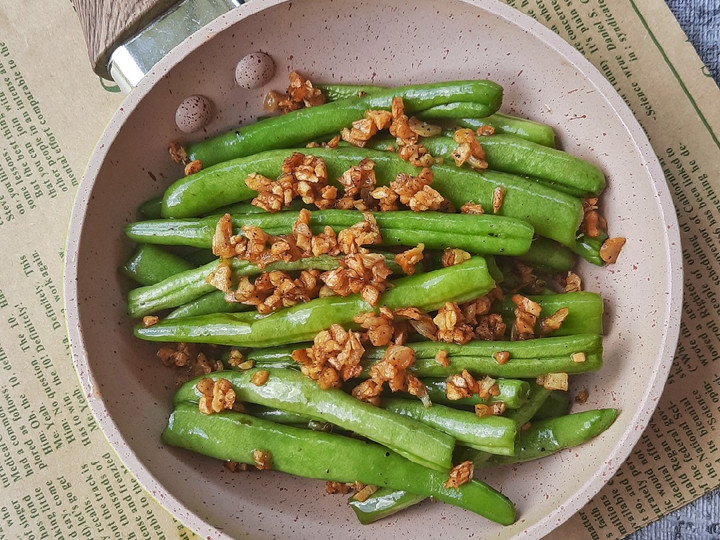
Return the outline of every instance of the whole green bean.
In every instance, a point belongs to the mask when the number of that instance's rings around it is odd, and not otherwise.
[[[467,202],[479,203],[490,210],[493,206],[493,196],[497,188],[506,191],[497,214],[523,220],[532,225],[536,233],[556,240],[567,246],[574,245],[577,230],[583,216],[582,203],[576,198],[518,176],[494,171],[479,172],[450,165],[435,164],[432,169],[434,174],[433,187],[458,208]],[[274,178],[279,174],[283,160],[295,152],[308,153],[307,148],[270,151],[224,163],[181,179],[170,186],[164,195],[163,217],[182,218],[201,215],[221,206],[250,199],[257,194],[249,189],[242,180],[251,172]],[[402,160],[395,153],[361,148],[339,147],[335,149],[325,148],[312,148],[312,155],[323,159],[328,169],[328,179],[338,178],[347,170],[367,157],[373,160],[378,185],[388,185],[400,173],[417,175],[421,170]]]
[[[417,377],[445,377],[466,370],[475,376],[486,375],[509,378],[529,378],[541,376],[550,372],[583,373],[600,369],[602,365],[602,336],[598,334],[576,334],[521,341],[494,341],[474,340],[462,345],[427,341],[410,342],[405,344],[415,352],[415,362],[409,369]],[[310,343],[251,350],[246,356],[258,366],[266,366],[292,368],[297,366],[291,356],[293,349],[309,347]],[[370,347],[365,352],[362,359],[363,371],[359,377],[368,377],[371,366],[384,358],[386,347]],[[510,361],[501,365],[493,358],[493,354],[502,351],[510,352]],[[437,362],[436,356],[439,351],[445,351],[448,355],[449,364],[446,368]],[[585,354],[585,362],[574,362],[570,355],[580,352]]]
[[[191,269],[193,266],[182,258],[168,252],[157,246],[150,244],[140,244],[131,257],[121,268],[122,273],[141,285],[152,285],[168,278],[174,275]]]
[[[131,317],[138,318],[170,308],[181,306],[217,289],[205,280],[217,267],[220,261],[214,261],[203,266],[174,275],[156,284],[131,290],[128,294],[128,312]],[[316,257],[306,258],[291,262],[277,261],[267,265],[262,269],[248,261],[236,259],[228,260],[232,273],[232,278],[236,280],[243,276],[253,276],[274,270],[293,271],[312,268],[326,270],[330,270],[337,267],[338,258],[327,255]]]
[[[602,336],[595,334],[577,334],[572,335],[520,341],[494,341],[474,340],[462,345],[427,341],[413,342],[406,345],[415,351],[415,362],[410,370],[419,377],[444,377],[466,370],[475,376],[484,375],[509,378],[532,378],[552,372],[582,373],[599,369],[602,365]],[[374,363],[381,360],[385,354],[385,347],[367,349],[364,356],[368,366],[361,376],[365,374]],[[508,351],[511,359],[504,364],[500,364],[493,358],[493,354],[502,351]],[[437,362],[436,356],[439,351],[445,351],[448,356],[449,364],[446,368]],[[585,353],[585,362],[576,362],[572,360],[571,355],[578,352]]]
[[[244,347],[264,347],[312,340],[317,333],[333,324],[352,325],[355,315],[375,310],[358,293],[347,297],[331,297],[319,298],[250,320],[246,314],[214,314],[161,321],[147,328],[135,327],[135,336],[151,341],[190,342],[202,342]],[[414,305],[423,310],[437,309],[449,301],[463,302],[483,295],[494,288],[494,282],[488,272],[485,261],[480,257],[473,257],[464,263],[451,267],[401,278],[393,282],[393,287],[381,294],[378,306],[387,306],[391,310]]]
[[[459,248],[474,254],[490,254],[519,255],[528,251],[532,242],[533,228],[525,222],[515,218],[487,215],[449,214],[436,212],[389,211],[372,213],[378,224],[382,238],[382,246],[413,246],[423,243],[427,249]],[[133,241],[173,245],[190,245],[203,248],[210,248],[219,216],[196,219],[160,220],[132,223],[126,227],[126,233]],[[290,234],[298,216],[295,212],[271,213],[232,216],[235,234],[239,233],[242,226],[257,226],[270,235]],[[353,210],[322,210],[311,213],[309,225],[313,233],[321,233],[327,225],[337,233],[364,220],[362,214]]]
[[[426,120],[449,119],[457,119],[467,117],[485,117],[491,115],[496,108],[483,102],[465,101],[456,101],[434,106],[417,112],[414,116]],[[325,96],[327,102],[336,101],[353,97],[364,97],[390,91],[392,88],[368,85],[353,85],[323,84],[318,86]]]
[[[464,411],[437,404],[427,408],[416,399],[383,398],[380,404],[382,408],[414,419],[428,425],[453,437],[458,444],[468,446],[494,454],[512,455],[517,431],[516,425],[513,420],[500,416],[491,415],[479,417],[472,412]]]
[[[555,147],[555,137],[553,129],[547,125],[500,113],[488,114],[479,104],[471,102],[462,102],[432,107],[416,114],[418,118],[425,120],[442,120],[453,119],[458,126],[474,129],[488,125],[493,127],[496,133],[508,133],[550,147]],[[384,87],[369,85],[337,84],[322,84],[316,86],[322,90],[328,102],[351,97],[360,97],[376,93],[385,90]]]
[[[268,370],[250,369],[245,371],[227,371],[213,372],[205,377],[213,380],[224,379],[230,382],[238,400],[276,408],[308,416],[331,423],[356,433],[394,450],[409,460],[440,471],[450,469],[454,438],[413,419],[372,405],[356,399],[339,389],[322,389],[310,378],[296,371],[279,369]],[[197,402],[202,395],[196,387],[199,378],[184,384],[176,393],[173,403]],[[254,384],[253,377],[262,371],[270,375],[263,384]]]
[[[496,522],[507,525],[515,521],[515,512],[512,504],[505,496],[478,480],[473,480],[455,489],[442,487],[447,479],[447,472],[436,471],[412,462],[379,445],[339,435],[284,426],[235,412],[225,412],[206,416],[193,405],[179,405],[174,410],[163,433],[163,441],[167,444],[184,448],[219,459],[253,464],[253,452],[259,449],[267,451],[271,457],[273,469],[299,476],[348,483],[358,481],[362,483],[407,490],[468,509]]]
[[[362,118],[367,109],[390,109],[394,96],[403,97],[405,109],[410,113],[450,102],[470,101],[488,104],[489,114],[496,112],[502,100],[502,87],[490,81],[455,81],[407,86],[388,89],[363,97],[348,98],[314,107],[301,109],[279,116],[268,118],[215,137],[189,145],[187,151],[189,160],[200,160],[205,167],[240,157],[251,155],[268,150],[295,146],[313,137],[339,131],[353,122]]]
[[[541,310],[536,331],[539,330],[539,323],[542,318],[550,316],[563,307],[568,309],[568,314],[559,329],[549,332],[548,336],[568,336],[576,334],[603,334],[603,316],[604,308],[602,298],[599,294],[587,291],[555,294],[531,295],[527,297],[540,305]],[[514,311],[517,307],[510,297],[492,308],[503,317],[509,329],[514,320]]]

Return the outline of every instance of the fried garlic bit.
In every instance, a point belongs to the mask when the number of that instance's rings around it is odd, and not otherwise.
[[[415,307],[408,307],[395,310],[395,315],[406,318],[409,324],[413,329],[416,332],[427,339],[434,341],[438,340],[437,335],[438,329],[431,316]]]
[[[589,237],[594,238],[598,237],[601,232],[607,232],[607,223],[598,210],[598,197],[585,199],[583,202],[583,218],[579,230]]]
[[[393,337],[395,330],[393,322],[393,314],[387,307],[383,306],[380,309],[378,314],[371,312],[361,314],[354,316],[354,322],[361,325],[362,328],[366,330],[367,337],[373,346],[383,346],[389,344]]]
[[[328,494],[346,494],[353,490],[354,494],[354,499],[360,502],[364,501],[377,491],[378,487],[373,485],[366,485],[359,482],[347,483],[328,481],[325,485],[325,492]]]
[[[470,259],[471,257],[470,253],[460,249],[456,248],[445,248],[442,254],[441,262],[443,267],[448,267],[463,263]]]
[[[253,463],[255,467],[259,470],[267,470],[271,469],[272,465],[272,459],[271,455],[269,451],[257,449],[253,451],[252,455],[253,459]]]
[[[274,112],[279,111],[284,114],[305,107],[311,107],[324,104],[325,98],[320,89],[314,87],[312,83],[294,70],[289,76],[290,82],[285,94],[274,91],[269,92],[265,97],[263,105],[264,110],[268,112]]]
[[[359,147],[364,147],[367,141],[380,130],[389,128],[392,120],[392,113],[382,110],[366,110],[362,119],[352,122],[351,128],[343,128],[340,133],[340,138],[349,143]]]
[[[301,365],[301,370],[305,375],[318,382],[319,386],[324,389],[339,387],[341,382],[358,376],[362,370],[360,363],[361,358],[365,350],[361,343],[359,333],[346,330],[338,324],[334,324],[327,330],[321,331],[316,335],[312,348],[294,350],[291,357]]]
[[[565,283],[561,282],[564,288],[564,292],[578,292],[582,291],[582,282],[580,276],[576,274],[571,271],[568,271],[567,276],[564,277],[564,282]]]
[[[328,288],[338,295],[345,297],[358,292],[364,300],[373,307],[377,306],[380,295],[388,287],[387,278],[392,272],[386,265],[384,255],[366,252],[347,255],[339,261],[338,268],[322,273],[320,278]]]
[[[415,266],[423,260],[423,256],[424,244],[420,243],[416,247],[407,250],[394,256],[394,260],[401,268],[406,275],[413,275],[415,271]]]
[[[516,341],[531,339],[535,337],[534,328],[541,311],[540,305],[526,297],[518,294],[512,295],[512,300],[516,307],[514,312],[515,318],[511,331],[511,340]]]
[[[487,169],[488,165],[485,159],[485,153],[477,139],[474,131],[467,128],[460,128],[454,132],[453,139],[459,146],[450,154],[458,168],[467,162],[473,169],[480,170]]]
[[[227,379],[220,378],[214,381],[209,378],[203,378],[196,384],[196,388],[202,395],[199,401],[199,410],[204,414],[211,414],[220,412],[224,410],[232,410],[234,407],[236,396],[235,392],[232,388],[230,383]]]
[[[497,214],[500,210],[504,201],[505,194],[506,192],[505,188],[501,186],[497,186],[493,191],[492,198],[492,204],[493,214]]]
[[[450,471],[448,479],[442,486],[446,489],[456,489],[463,484],[467,483],[472,479],[474,472],[474,466],[472,461],[465,461],[453,467]]]
[[[405,173],[399,173],[389,186],[390,190],[396,193],[401,204],[405,205],[414,211],[439,210],[445,203],[444,197],[429,185],[433,182],[433,173],[431,169],[424,167],[416,177]],[[375,190],[371,196],[375,197]]]
[[[536,382],[540,385],[549,390],[559,390],[566,391],[568,388],[568,373],[549,373],[545,375],[537,377]]]
[[[598,197],[583,200],[583,219],[579,230],[587,236],[591,238],[596,238],[603,233],[607,234],[608,229],[606,219],[599,213],[598,206]],[[622,248],[627,240],[623,237],[613,237],[605,239],[598,253],[605,264],[612,264],[616,262]]]
[[[476,380],[466,369],[461,372],[450,376],[446,380],[446,397],[450,400],[455,400],[469,398],[476,394],[483,400],[499,395],[499,388],[495,380],[489,376],[485,376],[480,379]]]
[[[465,322],[463,314],[457,303],[451,302],[446,302],[439,310],[433,321],[438,327],[437,337],[438,341],[450,343],[464,344],[471,340],[474,332],[471,326]]]
[[[424,384],[407,370],[415,363],[415,355],[413,350],[408,347],[390,343],[387,348],[383,359],[370,368],[370,378],[353,388],[352,395],[357,399],[379,405],[379,397],[386,382],[392,392],[405,391],[419,398],[426,407],[432,406]]]
[[[459,211],[463,214],[477,215],[481,215],[485,213],[484,209],[480,203],[465,202],[461,207]]]
[[[474,412],[477,417],[481,418],[487,416],[494,415],[498,416],[503,414],[506,409],[505,403],[501,402],[496,402],[489,404],[485,404],[479,403],[474,405]]]
[[[178,386],[194,378],[224,369],[222,361],[215,358],[216,348],[210,345],[178,343],[164,345],[159,348],[157,352],[157,356],[166,367],[174,368],[176,371],[175,382]]]
[[[320,271],[314,270],[302,270],[298,278],[293,279],[288,273],[277,270],[261,274],[251,283],[248,277],[244,276],[239,280],[237,290],[226,295],[226,300],[230,302],[237,302],[256,307],[257,311],[262,314],[270,313],[284,307],[289,307],[318,297],[322,285],[320,281]]]
[[[559,309],[553,314],[540,320],[539,331],[540,337],[544,337],[557,330],[558,330],[569,313],[568,308],[564,307]]]
[[[599,251],[601,259],[607,264],[614,264],[618,259],[620,252],[626,241],[626,239],[622,237],[612,237],[614,238],[609,238],[604,241]]]
[[[363,246],[368,245],[374,245],[382,242],[382,237],[376,221],[373,215],[369,213],[363,213],[363,220],[346,229],[343,229],[338,235],[338,243],[341,251],[347,255],[360,253]]]
[[[252,173],[246,177],[245,182],[248,188],[258,192],[257,196],[250,203],[269,212],[277,212],[289,206],[295,198],[300,197],[305,204],[313,204],[321,209],[334,207],[337,199],[337,188],[328,184],[328,174],[326,165],[323,159],[315,156],[295,152],[283,161],[281,168],[281,175],[274,181],[257,173]]]

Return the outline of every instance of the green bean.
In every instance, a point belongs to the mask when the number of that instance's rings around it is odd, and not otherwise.
[[[602,336],[597,334],[576,334],[521,341],[494,341],[474,340],[462,345],[438,342],[422,341],[406,343],[415,352],[415,361],[409,370],[418,377],[445,377],[466,370],[475,376],[488,375],[495,377],[516,378],[533,378],[552,372],[583,373],[600,369],[602,365]],[[259,366],[266,366],[292,368],[296,366],[291,356],[292,350],[307,347],[312,344],[298,344],[290,346],[251,350],[246,357]],[[370,367],[384,358],[386,347],[371,347],[366,350],[362,359],[363,371],[359,377],[369,378]],[[493,354],[502,351],[510,352],[510,361],[501,365],[493,358]],[[437,362],[436,356],[440,350],[448,354],[449,366],[445,367]],[[574,362],[570,355],[580,352],[585,353],[585,362]]]
[[[583,214],[581,200],[518,176],[494,171],[479,172],[450,165],[435,164],[432,169],[434,174],[433,187],[458,208],[467,202],[479,203],[488,208],[493,208],[493,195],[498,187],[506,191],[498,214],[523,220],[532,225],[536,233],[570,246],[574,244],[577,230]],[[207,168],[194,175],[182,178],[169,187],[165,194],[163,204],[163,216],[169,218],[184,218],[203,214],[218,207],[254,197],[256,193],[239,180],[252,172],[275,178],[281,169],[282,161],[294,152],[308,153],[307,148],[270,151]],[[347,170],[367,157],[373,160],[378,185],[387,185],[400,173],[417,175],[421,170],[400,159],[395,153],[367,149],[340,147],[335,149],[325,148],[312,148],[312,155],[324,159],[328,172],[328,179],[338,178]]]
[[[443,487],[447,474],[418,465],[379,445],[339,435],[284,426],[231,411],[206,416],[190,405],[180,405],[175,408],[163,433],[164,443],[198,452],[218,459],[253,464],[253,452],[259,449],[267,451],[271,457],[273,469],[299,476],[348,483],[357,481],[361,483],[407,490],[464,508],[506,525],[515,522],[515,512],[511,502],[503,495],[480,481],[474,479],[456,489]]]
[[[539,271],[549,274],[567,272],[573,268],[575,264],[573,253],[570,249],[544,237],[538,237],[533,240],[529,249],[526,253],[517,256],[517,259]]]
[[[339,389],[320,389],[315,381],[298,372],[289,370],[266,370],[251,369],[244,371],[229,371],[213,372],[205,377],[215,380],[222,378],[231,384],[238,400],[281,409],[325,421],[354,432],[389,448],[412,461],[440,471],[450,469],[454,439],[448,435],[410,418],[374,406],[356,399]],[[185,402],[197,402],[202,395],[196,386],[198,379],[185,383],[177,392],[174,399],[176,405]],[[263,384],[255,384],[252,378],[263,371],[270,375]]]
[[[141,285],[151,285],[159,282],[181,272],[187,271],[192,267],[190,263],[179,257],[168,252],[154,245],[148,244],[141,244],[136,250],[131,257],[121,268],[122,273]]]
[[[502,87],[490,81],[457,81],[406,86],[389,89],[360,98],[348,98],[314,107],[301,109],[280,116],[268,118],[207,140],[191,144],[186,148],[189,160],[200,160],[207,167],[236,158],[251,155],[268,150],[295,146],[309,138],[338,131],[363,117],[367,109],[390,109],[393,97],[402,96],[406,110],[410,113],[451,102],[473,101],[488,104],[490,115],[498,110],[502,99]]]
[[[498,113],[488,115],[482,104],[470,102],[463,102],[436,106],[417,113],[417,117],[424,120],[437,120],[454,119],[459,126],[474,129],[484,126],[492,126],[496,133],[509,133],[548,147],[555,147],[555,136],[552,128],[547,125],[520,118]],[[316,86],[322,90],[327,101],[336,101],[340,99],[370,95],[385,90],[384,87],[369,85],[335,84],[322,84]]]
[[[532,419],[533,421],[557,417],[567,414],[570,408],[570,397],[568,391],[556,391],[558,390],[552,392],[538,409]]]
[[[515,422],[510,419],[493,415],[478,417],[474,413],[455,409],[447,406],[436,404],[428,408],[416,399],[383,398],[380,404],[382,408],[417,420],[453,437],[458,444],[468,446],[494,454],[511,455],[514,451],[514,444],[517,431]]]
[[[226,293],[219,290],[214,290],[181,305],[165,316],[165,319],[175,319],[214,313],[232,313],[248,311],[255,309],[253,306],[237,302],[230,302],[226,300]]]
[[[429,249],[460,248],[474,254],[493,254],[518,255],[529,251],[534,229],[523,221],[514,218],[488,215],[449,214],[437,212],[388,211],[372,213],[378,224],[382,238],[382,246],[414,246],[422,242]],[[126,227],[126,234],[134,241],[175,245],[189,245],[210,249],[219,215],[195,220],[160,220],[132,223]],[[290,234],[299,214],[292,212],[283,212],[233,216],[233,226],[235,233],[239,233],[242,226],[257,226],[270,235]],[[314,234],[321,233],[327,225],[337,232],[363,221],[363,215],[353,210],[322,210],[311,213],[309,225]]]
[[[552,372],[582,373],[599,369],[602,364],[602,336],[593,334],[579,334],[575,335],[520,341],[493,341],[475,340],[462,345],[425,341],[406,344],[415,351],[415,362],[410,370],[419,377],[444,377],[466,370],[475,376],[488,375],[495,377],[518,378],[532,378]],[[369,348],[364,356],[369,366],[385,357],[385,348]],[[493,358],[493,354],[500,351],[508,351],[511,359],[504,364],[500,364]],[[435,360],[438,351],[444,351],[448,354],[449,366],[444,367]],[[586,362],[573,362],[571,355],[577,352],[585,352]]]
[[[366,525],[395,514],[426,499],[425,495],[417,495],[407,491],[388,488],[379,488],[378,490],[363,501],[359,501],[353,496],[348,499],[348,504],[353,510],[358,520],[361,524]]]
[[[459,126],[476,130],[483,126],[491,126],[495,129],[495,133],[501,133],[510,134],[541,145],[553,148],[555,147],[555,135],[551,126],[525,119],[499,113],[496,113],[492,115],[484,118],[468,118],[458,119],[456,122]]]
[[[486,103],[471,101],[456,101],[438,105],[416,112],[415,117],[428,120],[447,119],[457,119],[469,116],[474,117],[485,117],[492,114],[497,108]],[[353,97],[364,97],[392,91],[392,88],[368,85],[350,85],[325,84],[317,86],[322,90],[327,102],[336,101]]]
[[[564,186],[571,188],[573,194],[580,194],[586,196],[598,195],[605,187],[605,177],[600,169],[586,161],[559,150],[551,148],[508,134],[499,134],[480,138],[480,142],[485,154],[485,159],[490,169],[520,175],[526,175],[555,183],[558,189]],[[433,156],[442,156],[447,159],[458,145],[451,137],[432,137],[423,139],[422,143]]]
[[[603,231],[601,231],[597,237],[590,237],[586,234],[582,234],[578,237],[575,245],[571,247],[572,251],[585,260],[597,266],[604,266],[605,263],[600,255],[600,248],[609,235]]]
[[[358,293],[347,297],[330,297],[320,298],[277,311],[269,315],[250,320],[246,314],[215,314],[161,321],[147,328],[135,327],[135,334],[138,338],[154,341],[189,342],[201,342],[246,347],[264,347],[312,340],[319,331],[328,328],[332,323],[351,326],[356,315],[375,310]],[[487,293],[494,287],[494,282],[488,273],[485,261],[480,257],[474,257],[463,263],[452,267],[405,277],[394,281],[391,289],[381,294],[378,305],[387,307],[392,310],[402,307],[415,306],[423,310],[437,309],[449,301],[463,302]]]
[[[617,409],[597,409],[550,418],[533,422],[530,427],[519,432],[515,455],[511,457],[494,455],[479,466],[491,466],[508,463],[518,463],[538,459],[567,448],[577,446],[586,442],[604,432],[614,421],[618,413]]]
[[[131,290],[128,294],[128,312],[131,317],[136,318],[158,312],[162,310],[183,305],[217,289],[206,281],[207,276],[217,268],[219,261],[214,261],[203,266],[174,275],[156,284]],[[235,259],[228,260],[234,281],[243,276],[252,276],[275,270],[293,271],[311,268],[329,270],[337,267],[338,257],[326,256],[307,258],[291,262],[277,261],[267,265],[262,269],[248,261]]]
[[[539,320],[553,314],[561,308],[568,308],[568,314],[559,329],[549,333],[548,336],[567,336],[577,334],[603,334],[603,301],[601,296],[592,292],[584,291],[556,294],[532,295],[527,297],[540,305],[541,310],[536,331],[539,331]],[[501,314],[509,329],[514,320],[514,311],[517,307],[511,298],[507,298],[492,310]]]

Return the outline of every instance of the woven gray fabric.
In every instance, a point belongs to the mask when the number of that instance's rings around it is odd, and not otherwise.
[[[686,33],[690,42],[694,45],[701,59],[705,63],[717,83],[720,72],[720,0],[667,0],[667,4]]]
[[[704,496],[627,537],[627,540],[703,540],[720,539],[720,489]],[[666,0],[668,5],[717,84],[720,73],[720,0]]]

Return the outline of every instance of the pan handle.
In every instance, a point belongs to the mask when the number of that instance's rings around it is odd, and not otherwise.
[[[91,65],[94,72],[107,79],[111,79],[108,69],[110,56],[115,48],[126,41],[142,29],[154,19],[161,15],[179,1],[177,0],[126,0],[122,1],[112,0],[73,0],[74,6],[78,15],[85,38]]]

